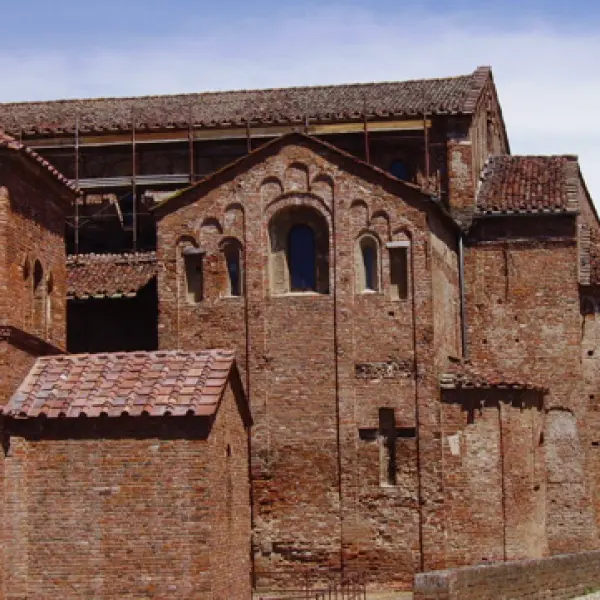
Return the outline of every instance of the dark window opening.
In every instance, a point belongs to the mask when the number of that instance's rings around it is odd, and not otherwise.
[[[203,262],[203,254],[197,249],[192,248],[184,250],[185,273],[186,281],[186,296],[188,303],[193,304],[200,302],[203,298],[204,291]]]
[[[290,285],[291,291],[316,291],[316,248],[314,231],[310,226],[303,224],[293,226],[289,233],[288,240],[288,258]]]
[[[378,280],[378,266],[376,242],[371,238],[363,238],[360,245],[361,249],[363,272],[363,289],[366,290],[376,291],[379,289]]]
[[[411,180],[411,175],[410,170],[406,162],[399,160],[394,160],[390,166],[390,173],[395,177],[402,180],[407,181]]]
[[[226,244],[224,248],[224,253],[226,264],[228,283],[228,288],[227,292],[229,296],[241,296],[243,292],[242,289],[242,272],[241,249],[240,245],[236,242],[232,241]]]
[[[393,299],[408,299],[408,248],[404,247],[389,248],[390,254],[390,271],[391,293]]]
[[[42,334],[44,328],[45,304],[45,292],[43,282],[44,274],[42,264],[37,260],[34,265],[33,282],[33,326],[35,331],[40,335]]]

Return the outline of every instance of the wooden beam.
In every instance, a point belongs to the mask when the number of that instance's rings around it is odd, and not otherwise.
[[[426,127],[431,128],[431,120],[413,120],[377,121],[368,121],[368,128],[370,132],[421,131]],[[175,130],[166,132],[144,132],[137,129],[136,134],[136,145],[157,143],[168,143],[189,142],[190,136],[190,129]],[[214,140],[247,139],[247,128],[195,128],[192,134],[194,140]],[[99,147],[115,145],[131,145],[131,132],[127,132],[101,135],[79,135],[79,147]],[[325,135],[355,133],[360,133],[364,131],[364,122],[348,122],[347,123],[313,124],[308,126],[308,135]],[[42,138],[25,140],[25,144],[33,148],[70,148],[74,146],[72,136],[63,138]],[[269,137],[275,137],[299,130],[299,125],[287,126],[252,126],[252,138]]]

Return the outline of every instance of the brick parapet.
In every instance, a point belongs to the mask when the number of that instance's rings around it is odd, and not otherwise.
[[[600,587],[600,550],[579,553],[561,555],[545,558],[478,565],[467,567],[416,574],[413,592],[415,600],[493,600],[498,598],[525,599],[565,599],[577,597]]]

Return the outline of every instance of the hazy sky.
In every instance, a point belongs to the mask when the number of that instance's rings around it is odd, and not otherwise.
[[[250,0],[193,1],[189,0],[76,0],[5,2],[0,40],[0,101],[50,99],[65,97],[153,94],[241,88],[385,80],[446,76],[470,72],[479,65],[491,65],[499,92],[513,153],[578,153],[592,195],[600,199],[600,120],[595,113],[600,99],[600,6],[598,0],[468,0],[405,2],[398,0],[333,2]]]

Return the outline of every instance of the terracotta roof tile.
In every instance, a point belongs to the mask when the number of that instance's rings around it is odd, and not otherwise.
[[[68,270],[68,297],[82,299],[92,297],[102,297],[100,298],[127,296],[135,296],[140,289],[149,283],[152,278],[156,276],[156,256],[154,252],[123,254],[100,254],[74,255],[69,257],[67,262]]]
[[[70,180],[63,175],[49,162],[32,149],[18,141],[12,137],[2,132],[2,128],[0,125],[0,149],[4,149],[20,153],[28,159],[38,164],[41,168],[45,170],[56,180],[75,194],[79,194],[79,188]]]
[[[39,358],[17,391],[2,410],[3,414],[16,418],[35,417],[42,415],[52,418],[106,415],[113,418],[127,414],[135,417],[147,412],[148,416],[181,415],[212,415],[216,410],[234,362],[233,352],[221,350],[186,352],[181,351],[116,353],[83,355],[69,355]],[[190,372],[199,370],[202,374],[193,386],[182,387]],[[157,370],[161,377],[149,379],[148,374]],[[211,381],[211,388],[207,390],[206,381]],[[220,368],[214,373],[215,364]]]
[[[474,365],[468,361],[459,361],[450,364],[445,371],[440,377],[440,385],[442,389],[484,389],[495,388],[518,389],[528,389],[540,391],[545,393],[547,389],[539,384],[520,380],[502,373],[497,369],[488,365]]]
[[[109,98],[0,104],[0,123],[7,131],[34,134],[73,132],[78,121],[80,131],[115,131],[131,129],[134,121],[137,129],[159,129],[183,127],[190,123],[199,127],[216,127],[239,126],[249,122],[258,124],[303,123],[307,119],[319,122],[362,119],[365,115],[369,118],[422,115],[424,110],[429,114],[470,114],[474,112],[476,102],[490,74],[490,67],[481,67],[469,75],[446,78],[408,81],[252,90],[122,98]]]
[[[572,172],[568,165],[576,164],[577,159],[572,156],[495,156],[490,158],[483,172],[481,183],[477,196],[477,210],[478,214],[503,213],[507,214],[533,212],[558,213],[577,209],[576,200],[573,206],[570,184]]]

